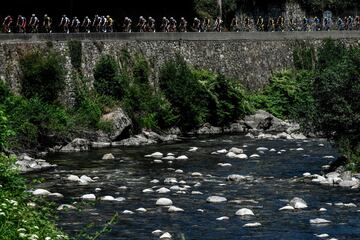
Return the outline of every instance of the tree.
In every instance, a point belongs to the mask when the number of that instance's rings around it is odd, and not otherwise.
[[[314,94],[317,110],[316,124],[318,129],[325,134],[329,138],[334,140],[336,144],[354,167],[360,168],[360,124],[360,67],[360,48],[351,48],[349,49],[343,49],[341,55],[336,51],[332,57],[338,59],[335,61],[327,61],[326,65],[322,65],[323,69],[318,74],[318,76],[314,82]],[[328,41],[319,52],[327,52],[328,47],[331,49],[334,45]]]

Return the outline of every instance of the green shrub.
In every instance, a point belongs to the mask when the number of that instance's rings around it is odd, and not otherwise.
[[[160,72],[160,87],[169,101],[175,109],[175,113],[179,116],[179,127],[185,130],[190,130],[206,122],[209,112],[208,102],[209,94],[199,81],[196,80],[191,70],[187,65],[184,59],[179,56],[165,63]]]
[[[149,78],[150,68],[148,63],[145,58],[141,55],[137,55],[134,60],[133,66],[132,69],[133,76],[135,81],[140,84],[144,84],[149,85]]]
[[[112,56],[106,55],[101,57],[101,58],[96,65],[94,71],[94,76],[95,80],[94,85],[95,90],[101,95],[105,95],[115,97],[113,98],[121,99],[123,95],[123,89],[121,83],[121,78],[119,78],[119,69],[115,59]]]
[[[315,98],[317,106],[317,128],[336,142],[339,147],[354,166],[360,170],[359,160],[360,152],[360,129],[359,125],[360,119],[360,48],[344,49],[342,55],[334,50],[333,54],[337,57],[337,61],[326,62],[323,66],[323,70],[319,72],[314,84],[315,92]],[[337,46],[340,44],[332,43],[328,43],[324,47],[323,51],[325,52],[328,46]]]
[[[108,121],[99,120],[96,126],[99,130],[101,130],[106,133],[110,133],[113,132],[114,129],[113,124],[112,122]]]
[[[106,132],[110,131],[109,126],[105,123],[101,122],[100,119],[102,115],[111,111],[119,104],[112,96],[101,95],[95,91],[88,88],[82,78],[77,81],[76,92],[75,104],[72,110],[70,110],[74,119],[75,124],[78,128],[91,129],[100,129]]]
[[[69,239],[62,232],[57,229],[53,220],[53,212],[51,212],[44,201],[39,200],[32,198],[29,193],[25,192],[26,187],[25,182],[19,173],[13,166],[16,159],[7,157],[0,153],[0,186],[0,200],[1,204],[0,213],[0,233],[1,239],[7,240],[20,239],[44,239],[48,237],[52,239]],[[37,207],[35,208],[28,205],[29,202],[33,202],[37,202]]]
[[[72,41],[68,41],[68,44],[71,61],[73,67],[79,72],[81,71],[82,57],[82,45],[80,41],[76,40],[70,40]]]
[[[273,75],[270,80],[270,82],[264,89],[262,93],[256,95],[251,98],[254,104],[256,109],[263,109],[282,119],[289,119],[300,120],[300,118],[308,117],[314,105],[312,81],[313,81],[313,73],[306,71],[283,71]]]
[[[208,73],[209,77],[208,81],[203,81],[203,83],[208,92],[211,97],[208,99],[209,105],[209,115],[208,120],[211,124],[219,126],[223,126],[235,121],[243,117],[247,114],[251,112],[251,108],[246,95],[245,90],[242,85],[238,83],[233,80],[227,78],[221,74],[216,75],[214,74]]]
[[[0,152],[2,152],[8,145],[8,138],[14,134],[11,130],[8,125],[8,119],[3,110],[1,104],[0,107]]]
[[[43,147],[50,146],[57,143],[62,143],[63,140],[67,139],[69,132],[73,128],[71,118],[64,107],[45,103],[38,98],[33,98],[29,100],[23,98],[19,96],[10,96],[4,103],[4,109],[8,117],[10,129],[15,132],[14,138],[9,139],[13,147],[26,148],[34,148],[42,146]],[[56,138],[51,137],[56,135]]]
[[[0,104],[4,102],[6,98],[7,98],[11,95],[11,91],[10,90],[6,83],[0,80]]]
[[[334,64],[337,64],[343,57],[346,53],[346,48],[344,44],[342,42],[329,39],[326,39],[318,51],[316,68],[319,72],[330,66]]]
[[[21,85],[22,89],[21,94],[28,99],[37,97],[46,102],[51,103],[57,100],[60,94],[64,90],[65,86],[65,80],[64,59],[59,54],[54,52],[50,52],[46,54],[38,52],[34,52],[27,55],[20,60],[20,68],[22,72]]]

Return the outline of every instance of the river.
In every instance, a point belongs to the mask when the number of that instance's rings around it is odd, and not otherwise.
[[[112,226],[112,231],[103,234],[99,239],[160,239],[152,235],[152,231],[159,229],[171,233],[174,239],[204,239],[208,240],[233,239],[319,239],[315,234],[329,234],[328,238],[345,239],[360,239],[360,208],[339,206],[334,203],[352,203],[359,204],[360,195],[358,190],[345,189],[338,187],[322,186],[302,179],[303,172],[321,173],[323,166],[330,161],[323,156],[337,156],[337,152],[325,141],[317,140],[257,140],[238,135],[236,136],[221,136],[188,140],[175,144],[95,150],[83,153],[57,154],[49,156],[47,160],[58,165],[57,169],[30,176],[44,178],[45,182],[35,186],[63,194],[64,198],[56,200],[56,204],[82,202],[78,198],[84,194],[94,193],[98,197],[109,195],[116,197],[123,197],[127,200],[120,202],[96,201],[90,204],[81,204],[81,210],[59,211],[57,223],[67,233],[74,236],[84,229],[91,232],[99,230],[115,213],[119,213],[118,221]],[[213,151],[237,147],[244,149],[246,155],[259,154],[260,158],[251,158],[244,160],[228,158],[223,154],[212,155]],[[176,156],[186,155],[189,160],[174,160],[171,164],[167,159],[160,163],[153,163],[154,158],[143,157],[154,152],[172,153]],[[292,211],[278,211],[294,197],[299,197],[307,201],[308,209]],[[169,188],[174,185],[191,186],[183,193],[170,192],[165,194],[153,193],[143,193],[142,189],[165,187]],[[176,207],[182,208],[185,212],[169,213],[165,207],[159,207],[155,205],[157,199],[162,197],[170,198]],[[82,175],[99,178],[93,183],[82,185],[64,180],[69,174]],[[236,183],[226,181],[226,177],[231,174],[251,175],[253,180]],[[224,196],[229,201],[222,203],[207,203],[206,199],[211,195]],[[255,216],[245,217],[236,216],[235,212],[241,208],[253,209]],[[323,218],[332,222],[325,225],[311,225],[309,219]],[[186,181],[179,184],[164,184],[164,178],[174,177],[179,181]],[[245,223],[259,222],[262,226],[251,228],[242,227]],[[102,156],[110,152],[118,159],[112,160],[102,160]],[[258,147],[274,148],[276,151],[257,152]],[[231,163],[229,167],[221,167],[217,163]],[[219,221],[215,219],[227,215],[228,220]],[[135,214],[122,214],[124,210],[132,210]],[[147,212],[136,212],[137,208],[145,208]],[[189,152],[190,147],[199,147],[197,151]],[[92,223],[96,226],[88,229],[83,227]],[[199,172],[203,176],[193,176],[192,172]],[[184,173],[174,173],[178,169],[182,169]],[[190,194],[193,190],[204,194]],[[150,183],[157,178],[159,183]],[[94,188],[102,188],[97,193]],[[318,211],[325,207],[327,211]]]

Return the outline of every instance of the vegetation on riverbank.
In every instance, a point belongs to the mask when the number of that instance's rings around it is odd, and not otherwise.
[[[1,151],[8,146],[7,141],[9,137],[14,133],[9,129],[8,120],[1,108],[0,110],[0,204],[0,233],[1,239],[7,240],[20,239],[36,240],[39,239],[51,240],[60,239],[67,239],[67,237],[60,231],[56,228],[54,221],[48,219],[53,219],[47,204],[39,199],[35,199],[30,196],[30,193],[26,192],[27,187],[23,178],[20,174],[17,169],[14,168],[15,158],[4,155]]]
[[[348,160],[348,168],[355,171],[360,171],[360,129],[359,125],[360,119],[360,47],[354,47],[346,48],[343,43],[331,40],[326,40],[318,50],[316,57],[313,56],[311,47],[303,49],[301,54],[296,50],[294,62],[297,68],[279,73],[275,74],[271,79],[269,84],[261,93],[251,97],[257,108],[262,108],[283,119],[291,119],[301,123],[304,131],[307,132],[318,133],[333,141],[340,151]],[[302,59],[298,59],[300,55]]]

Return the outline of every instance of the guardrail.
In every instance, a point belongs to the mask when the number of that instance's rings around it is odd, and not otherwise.
[[[182,41],[180,40],[189,41],[221,41],[240,40],[273,41],[296,40],[327,39],[325,38],[340,39],[360,39],[360,31],[321,31],[317,32],[220,32],[222,33],[212,32],[199,33],[195,32],[181,33],[166,33],[162,32],[152,33],[142,33],[138,32],[128,33],[121,32],[107,33],[72,33],[68,34],[62,33],[54,33],[50,34],[44,33],[38,33],[34,34],[26,33],[27,34],[18,33],[0,34],[0,41],[27,41],[31,42],[42,41],[66,41],[70,40],[105,41],[118,41],[122,40],[131,41]]]

